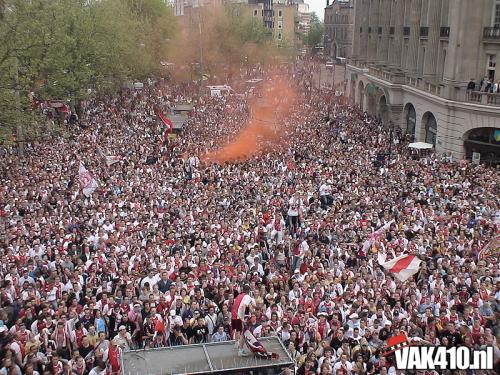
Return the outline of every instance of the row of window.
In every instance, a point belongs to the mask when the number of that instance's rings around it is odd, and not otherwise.
[[[495,0],[494,4],[494,8],[492,10],[492,27],[500,29],[500,0]],[[405,18],[404,16],[405,21],[408,21],[410,13],[411,12],[407,12],[408,8],[406,8],[405,11]],[[423,9],[422,10],[422,16],[425,20],[427,12]],[[428,3],[422,1],[422,6],[428,7]],[[412,2],[407,2],[402,4],[408,6]],[[369,11],[372,12],[372,11],[371,7],[374,5],[369,6]],[[391,13],[393,12],[391,9]]]
[[[348,24],[349,22],[349,16],[347,15],[342,15],[337,14],[333,15],[327,15],[326,18],[325,23],[345,24]]]
[[[258,9],[254,9],[253,16],[256,17],[258,16],[259,12],[259,10]],[[282,10],[278,10],[278,17],[283,17]],[[261,10],[261,15],[263,18],[264,14],[264,10]],[[272,11],[272,17],[276,16],[275,15],[275,13],[273,9]]]
[[[360,26],[359,30],[361,34],[364,31],[370,33],[368,34],[375,33],[382,35],[383,33],[383,26],[373,27],[369,26],[364,28]],[[450,34],[450,28],[443,25],[440,29],[440,38],[448,38]],[[421,26],[419,30],[419,37],[429,37],[429,26]],[[411,29],[409,26],[403,26],[402,29],[403,36],[409,37]],[[390,26],[388,30],[391,36],[395,35],[396,29],[394,26]]]

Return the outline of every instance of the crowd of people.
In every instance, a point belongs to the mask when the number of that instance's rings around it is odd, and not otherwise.
[[[136,91],[124,91],[116,97],[90,101],[70,137],[30,144],[23,158],[7,153],[0,162],[1,243],[0,258],[0,375],[120,374],[120,355],[125,350],[233,340],[238,297],[244,290],[250,298],[243,323],[257,338],[277,334],[296,363],[297,374],[404,374],[394,367],[394,357],[383,355],[387,338],[402,333],[433,345],[483,347],[493,345],[497,361],[499,354],[500,273],[496,243],[500,221],[498,170],[431,154],[419,158],[407,152],[407,142],[401,131],[396,131],[392,146],[387,128],[342,98],[314,88],[309,68],[297,66],[292,78],[298,98],[280,131],[283,142],[247,159],[220,164],[206,161],[203,156],[232,140],[251,117],[246,96],[196,97],[196,91],[170,82],[160,82]],[[381,251],[390,259],[404,253],[416,254],[422,261],[419,273],[403,283],[376,262]],[[167,115],[176,104],[192,101],[194,110],[181,133],[164,136],[164,126],[156,115],[158,107]],[[77,173],[81,162],[96,179],[99,187],[89,196],[83,194]],[[370,234],[387,224],[389,229],[367,249],[363,245]],[[376,155],[387,154],[382,163]]]

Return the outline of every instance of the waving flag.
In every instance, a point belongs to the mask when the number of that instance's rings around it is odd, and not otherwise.
[[[365,254],[367,254],[367,252],[373,244],[374,243],[379,240],[383,238],[386,232],[394,222],[394,220],[392,220],[378,229],[370,235],[368,237],[364,243],[362,249]]]
[[[157,114],[163,123],[166,127],[166,133],[171,133],[173,130],[173,123],[163,114],[159,108],[157,108]]]
[[[386,263],[386,254],[379,251],[378,257],[378,261],[381,266],[385,269],[393,273],[395,277],[401,281],[405,281],[418,272],[420,267],[421,260],[417,256],[408,254],[404,254],[391,260]]]
[[[478,258],[479,260],[483,260],[489,257],[498,257],[498,253],[500,249],[500,236],[497,236],[484,244],[480,250],[478,254]]]
[[[85,196],[88,197],[95,191],[98,185],[97,181],[93,176],[85,167],[83,163],[84,162],[80,162],[79,171],[79,178],[80,188]]]
[[[267,351],[262,344],[254,335],[251,331],[247,329],[244,333],[245,342],[247,346],[251,351],[255,355],[262,358],[269,359],[279,359],[279,354],[272,352]]]

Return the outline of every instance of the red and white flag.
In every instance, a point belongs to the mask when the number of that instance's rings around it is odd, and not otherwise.
[[[173,123],[163,114],[159,108],[157,108],[157,114],[160,118],[163,123],[166,127],[166,133],[169,133],[173,131]]]
[[[97,180],[96,180],[93,176],[85,167],[83,163],[84,162],[80,162],[79,171],[79,178],[80,188],[85,196],[88,197],[95,191],[98,186]]]
[[[404,282],[419,271],[420,267],[421,260],[417,256],[408,254],[404,254],[400,256],[386,262],[386,254],[379,251],[378,256],[378,261],[381,266],[385,269],[393,273],[396,278]]]
[[[364,243],[362,249],[365,254],[366,254],[372,245],[377,241],[381,240],[384,236],[386,232],[394,222],[394,220],[391,220],[391,221],[387,223],[368,236],[368,237]]]
[[[479,260],[483,260],[489,257],[497,257],[498,259],[498,253],[500,249],[500,236],[497,236],[484,244],[480,250],[478,254],[478,258]]]

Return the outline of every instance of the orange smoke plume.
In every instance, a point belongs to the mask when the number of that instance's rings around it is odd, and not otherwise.
[[[288,115],[296,97],[295,90],[288,84],[282,80],[278,79],[274,79],[264,90],[261,98],[252,100],[249,104],[251,116],[248,122],[238,134],[234,140],[217,150],[209,153],[203,158],[205,161],[223,163],[225,162],[246,160],[251,157],[260,154],[278,146],[286,141],[286,125],[283,120]]]

